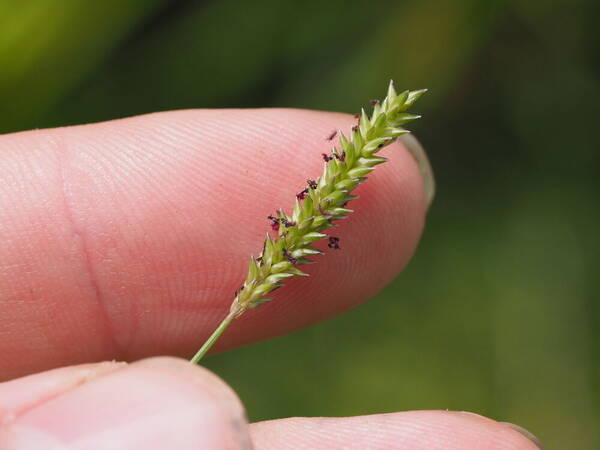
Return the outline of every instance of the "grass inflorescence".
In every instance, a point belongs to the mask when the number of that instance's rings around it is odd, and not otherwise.
[[[358,122],[352,129],[348,138],[341,132],[333,132],[326,138],[332,141],[337,134],[339,145],[329,154],[321,154],[325,163],[322,175],[316,180],[308,179],[305,187],[296,194],[295,205],[290,215],[281,210],[268,217],[275,238],[267,234],[259,257],[250,257],[248,274],[245,281],[235,295],[228,314],[216,330],[192,359],[192,363],[198,363],[230,323],[248,310],[270,301],[268,294],[282,286],[285,280],[297,276],[308,276],[298,266],[311,262],[310,257],[322,252],[311,245],[317,240],[328,239],[328,247],[335,250],[341,248],[340,238],[323,233],[337,221],[345,218],[353,211],[345,206],[356,197],[350,193],[380,164],[386,162],[386,158],[377,156],[378,152],[404,134],[410,132],[401,126],[421,116],[406,112],[426,90],[396,92],[391,81],[384,101],[372,100],[373,110],[370,118],[363,108],[357,118]]]

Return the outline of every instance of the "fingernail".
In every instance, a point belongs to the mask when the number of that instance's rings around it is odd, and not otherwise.
[[[434,198],[436,189],[434,176],[432,168],[426,153],[424,149],[417,139],[411,134],[408,134],[401,136],[400,140],[404,145],[417,163],[420,172],[423,180],[426,198],[427,208],[429,208]]]
[[[530,432],[524,428],[518,425],[508,422],[499,422],[509,427],[518,432],[524,436],[536,445],[540,450],[544,450],[544,448],[540,440],[534,435]]]

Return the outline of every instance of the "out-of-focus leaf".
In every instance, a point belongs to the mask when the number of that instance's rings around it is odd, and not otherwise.
[[[36,125],[35,119],[45,112],[82,80],[114,47],[134,30],[136,26],[166,0],[114,0],[92,1],[37,0],[20,2],[0,2],[0,132],[13,130]]]
[[[241,8],[238,0],[224,0],[210,3],[200,2],[186,5],[149,31],[142,39],[132,42],[114,55],[107,65],[73,98],[59,110],[59,117],[66,122],[92,121],[168,109],[235,105],[247,92],[269,82],[273,68],[277,66],[281,9],[281,3],[276,0],[260,0]]]
[[[196,107],[250,106],[270,106],[281,90],[286,91],[289,85],[310,67],[324,60],[337,61],[345,44],[357,45],[366,36],[362,31],[366,25],[384,17],[388,6],[396,3],[389,0],[373,3],[355,2],[348,6],[348,2],[337,0],[326,2],[314,0],[303,2],[272,0],[258,0],[249,5],[236,0],[222,0],[217,2],[192,4],[176,12],[139,41],[133,42],[114,56],[106,67],[90,81],[80,94],[70,99],[52,119],[71,123],[100,120],[160,110]]]
[[[467,0],[460,2],[460,6],[453,0],[428,0],[416,2],[400,2],[379,21],[364,23],[363,27],[356,29],[348,26],[348,38],[356,34],[367,37],[350,48],[343,39],[339,44],[339,51],[330,54],[330,60],[307,65],[303,70],[293,74],[280,99],[280,103],[308,107],[316,107],[337,110],[351,110],[364,102],[365,95],[374,96],[382,95],[380,86],[393,78],[399,88],[430,88],[431,92],[425,102],[438,101],[456,81],[476,52],[486,43],[497,8],[494,1],[486,2]]]

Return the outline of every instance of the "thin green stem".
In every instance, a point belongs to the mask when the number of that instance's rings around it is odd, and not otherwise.
[[[199,364],[199,362],[226,329],[235,317],[235,312],[230,312],[223,320],[218,327],[198,351],[190,361],[191,363],[195,364]]]

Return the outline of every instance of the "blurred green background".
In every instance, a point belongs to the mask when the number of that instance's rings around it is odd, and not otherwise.
[[[254,1],[80,0],[1,0],[0,5],[0,132],[89,122],[173,108],[286,106],[354,112],[369,99],[381,96],[390,77],[401,88],[431,88],[417,109],[426,117],[415,125],[416,133],[427,149],[437,175],[438,192],[421,245],[409,268],[373,301],[339,318],[281,338],[210,358],[205,363],[234,387],[246,405],[251,421],[288,416],[350,415],[425,408],[469,410],[525,426],[540,437],[550,449],[600,449],[600,307],[598,302],[600,250],[600,157],[597,132],[600,98],[600,2],[589,0],[524,0],[324,1],[258,0]]]

